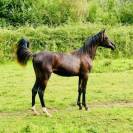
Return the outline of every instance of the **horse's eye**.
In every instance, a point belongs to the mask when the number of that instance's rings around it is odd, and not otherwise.
[[[105,40],[109,39],[107,38],[109,37],[105,37]]]

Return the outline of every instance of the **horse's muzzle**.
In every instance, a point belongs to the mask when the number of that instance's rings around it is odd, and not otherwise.
[[[116,48],[115,44],[111,42],[111,50],[115,50]]]

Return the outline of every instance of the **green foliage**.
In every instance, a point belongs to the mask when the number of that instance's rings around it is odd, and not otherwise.
[[[102,29],[103,25],[87,24],[84,24],[80,25],[70,25],[62,26],[54,28],[50,28],[46,26],[43,26],[35,28],[31,27],[24,27],[5,29],[0,29],[0,58],[1,62],[5,60],[10,60],[14,59],[15,48],[17,44],[17,42],[20,38],[25,37],[29,39],[30,41],[32,51],[34,52],[42,50],[48,50],[56,52],[56,51],[63,52],[69,52],[79,48],[83,46],[83,42],[90,36],[95,34],[101,30],[98,29]],[[133,53],[133,44],[132,46],[133,38],[133,33],[132,26],[128,26],[112,27],[108,26],[107,29],[107,34],[112,41],[115,42],[117,49],[114,51],[109,50],[111,49],[99,48],[97,51],[97,57],[100,58],[104,58],[102,57],[109,58],[113,58],[124,57],[124,58],[128,57],[128,58],[132,57]]]
[[[14,26],[21,25],[38,25],[45,24],[51,26],[56,26],[70,23],[71,22],[93,22],[107,24],[114,25],[118,23],[127,24],[132,24],[133,22],[133,15],[132,11],[133,7],[133,2],[130,0],[88,0],[90,1],[84,0],[34,0],[36,1],[30,0],[0,0],[0,24],[1,26],[14,25]]]
[[[133,13],[131,9],[133,8],[133,1],[131,2],[127,1],[124,3],[122,3],[123,5],[120,10],[119,17],[120,15],[120,19],[122,23],[131,24],[133,24]]]
[[[133,22],[133,14],[131,9],[133,8],[133,4],[132,1],[128,0],[124,1],[125,0],[93,0],[89,3],[88,10],[89,8],[88,13],[87,21],[94,22],[99,22],[105,24],[109,24],[114,25],[118,23],[128,24],[132,24]]]
[[[18,25],[31,24],[35,25],[46,24],[52,26],[56,26],[64,23],[68,23],[69,21],[73,21],[71,22],[82,20],[85,12],[86,10],[86,1],[78,0],[56,0],[57,1],[51,0],[38,0],[34,1],[30,0],[0,0],[0,14],[1,22],[0,24],[3,26],[10,24],[15,26]]]

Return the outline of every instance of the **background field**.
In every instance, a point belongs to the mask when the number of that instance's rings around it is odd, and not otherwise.
[[[99,133],[103,132],[108,133],[121,133],[119,132],[128,133],[133,133],[133,96],[133,86],[132,82],[133,76],[133,72],[132,70],[117,72],[112,73],[112,71],[101,73],[91,73],[89,80],[87,87],[87,102],[90,107],[89,113],[84,110],[80,111],[76,105],[77,93],[77,88],[78,78],[65,78],[53,75],[48,84],[46,91],[46,104],[52,114],[52,118],[48,118],[45,114],[42,113],[40,103],[37,95],[37,109],[41,114],[38,116],[34,116],[30,110],[31,102],[31,89],[34,82],[34,75],[31,63],[24,69],[14,63],[9,64],[1,65],[0,70],[3,73],[0,77],[0,104],[0,132],[4,133],[5,132],[50,132],[48,133],[55,132],[64,132],[68,133],[69,132],[80,133],[82,132]]]
[[[17,133],[24,132],[39,133],[70,133],[133,133],[133,61],[133,0],[33,0],[0,0],[0,133]],[[79,111],[76,105],[77,95],[77,89],[78,77],[68,78],[60,77],[56,75],[52,75],[46,90],[46,104],[53,118],[49,118],[44,114],[42,113],[40,103],[37,96],[37,109],[41,114],[38,116],[34,116],[30,110],[31,104],[31,89],[34,83],[34,74],[31,61],[25,69],[16,63],[15,51],[18,40],[23,37],[29,39],[30,43],[30,48],[34,53],[42,50],[58,52],[70,52],[82,46],[86,38],[95,34],[104,28],[109,37],[116,45],[117,49],[113,51],[101,48],[98,48],[92,72],[89,77],[89,81],[87,87],[87,102],[90,107],[90,112],[83,111]]]

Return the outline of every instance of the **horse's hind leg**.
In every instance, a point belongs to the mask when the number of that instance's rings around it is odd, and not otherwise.
[[[36,115],[40,114],[36,111],[35,106],[35,99],[38,89],[39,85],[38,87],[38,83],[37,80],[36,80],[34,85],[32,89],[32,110]]]
[[[47,114],[47,116],[51,116],[48,112],[45,105],[45,98],[44,97],[45,89],[47,85],[48,80],[51,74],[52,73],[47,73],[47,77],[46,75],[45,78],[40,82],[38,92],[41,104],[43,112]]]

